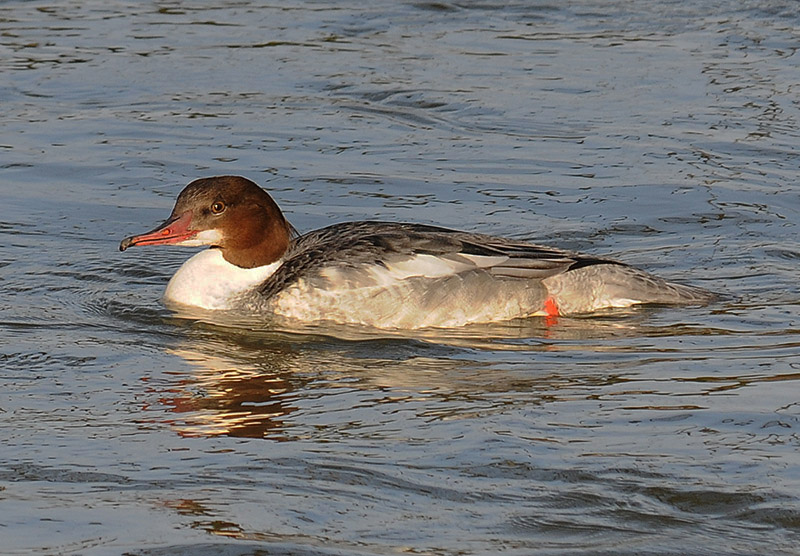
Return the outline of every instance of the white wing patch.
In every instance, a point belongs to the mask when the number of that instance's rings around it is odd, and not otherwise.
[[[404,260],[388,262],[384,271],[389,273],[394,278],[400,280],[412,277],[420,277],[437,278],[456,274],[477,268],[486,268],[499,264],[509,259],[505,256],[498,256],[494,257],[457,254],[452,256],[438,256],[423,254],[419,254]],[[379,272],[381,267],[376,267],[375,272]]]
[[[457,254],[449,256],[438,256],[426,254],[419,254],[408,258],[386,261],[381,265],[372,265],[352,268],[344,267],[327,268],[321,271],[321,275],[329,280],[334,288],[339,285],[359,283],[363,286],[371,286],[378,285],[387,287],[410,278],[440,278],[456,275],[462,272],[483,268],[487,268],[508,261],[508,256],[480,256]]]

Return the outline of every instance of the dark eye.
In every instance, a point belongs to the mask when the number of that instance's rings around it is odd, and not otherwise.
[[[213,214],[220,214],[224,211],[226,207],[224,203],[220,201],[216,201],[211,205],[210,209]]]

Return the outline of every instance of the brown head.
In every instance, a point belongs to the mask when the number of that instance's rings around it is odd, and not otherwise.
[[[169,244],[193,246],[208,245],[219,248],[227,261],[242,268],[252,268],[272,263],[280,259],[287,249],[291,239],[292,229],[269,194],[252,181],[238,176],[219,176],[195,180],[187,185],[179,195],[169,219],[153,230],[146,233],[125,238],[120,245],[121,252],[132,246]]]

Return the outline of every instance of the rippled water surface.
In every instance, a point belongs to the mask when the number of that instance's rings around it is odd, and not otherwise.
[[[792,554],[800,542],[800,317],[798,309],[800,16],[794,1],[604,2],[289,2],[266,6],[247,2],[3,2],[0,11],[0,538],[3,554],[245,555],[250,554]],[[194,322],[169,313],[158,301],[167,280],[191,250],[165,247],[118,253],[118,240],[164,220],[180,187],[194,178],[223,173],[245,174],[269,189],[300,231],[350,219],[411,220],[515,237],[615,257],[670,278],[722,291],[726,300],[707,308],[667,309],[404,334],[378,334],[353,329],[253,330]]]

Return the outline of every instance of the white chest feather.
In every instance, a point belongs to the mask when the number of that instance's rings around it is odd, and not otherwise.
[[[239,296],[266,280],[281,265],[280,261],[267,265],[250,269],[241,268],[226,261],[219,249],[212,248],[199,252],[184,263],[168,283],[164,296],[164,301],[213,310],[231,309],[233,301]]]

